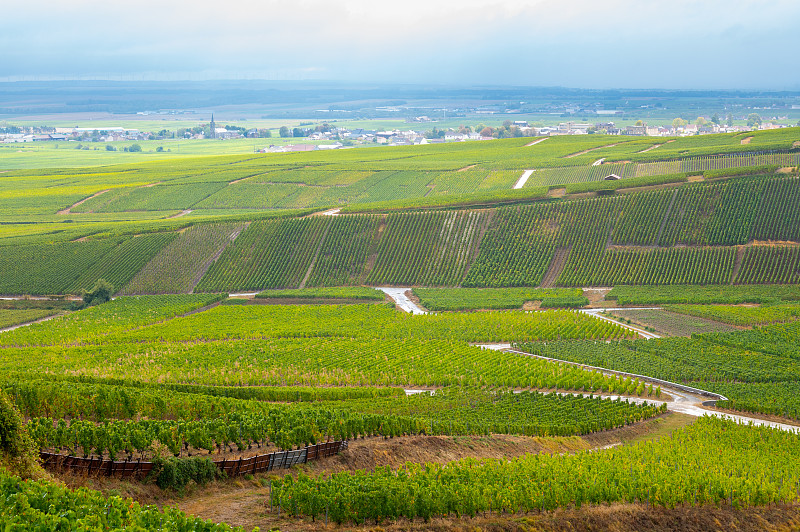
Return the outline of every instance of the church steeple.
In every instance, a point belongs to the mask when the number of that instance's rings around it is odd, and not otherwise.
[[[213,112],[211,116],[210,129],[210,138],[214,139],[215,137],[216,139],[216,127]]]

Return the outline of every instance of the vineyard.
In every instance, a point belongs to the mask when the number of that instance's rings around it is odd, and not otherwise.
[[[244,228],[243,224],[228,223],[230,224],[210,224],[193,226],[182,232],[156,255],[121,291],[125,294],[190,293],[211,262]]]
[[[425,308],[435,311],[453,311],[487,309],[521,309],[526,302],[539,302],[542,308],[565,307],[580,307],[586,305],[588,301],[580,289],[548,289],[526,288],[494,288],[474,289],[470,288],[452,289],[416,288],[412,291],[418,297]]]
[[[616,502],[643,502],[653,506],[695,505],[728,503],[743,507],[795,501],[800,474],[798,463],[793,458],[800,449],[799,436],[768,429],[739,426],[711,418],[698,421],[694,426],[676,432],[672,437],[598,452],[559,457],[545,454],[510,460],[483,461],[469,460],[443,466],[432,464],[410,464],[396,471],[383,467],[368,473],[337,473],[328,477],[288,476],[273,485],[271,504],[293,515],[318,516],[327,511],[336,523],[362,523],[402,517],[427,521],[434,517],[457,516],[474,516],[484,512],[523,514],[553,510],[557,508]]]
[[[447,210],[367,215],[316,216],[301,218],[289,214],[264,220],[215,223],[199,220],[175,222],[163,231],[154,221],[145,233],[107,233],[82,236],[82,231],[70,232],[71,241],[51,241],[43,235],[28,239],[0,259],[7,273],[0,281],[0,293],[23,294],[79,293],[103,277],[124,294],[258,291],[266,289],[373,285],[487,288],[557,286],[788,284],[800,282],[799,221],[800,179],[789,174],[743,177],[640,192],[473,210]]]
[[[489,215],[484,212],[463,211],[463,212],[398,215],[389,215],[386,228],[378,247],[375,263],[366,280],[367,284],[450,286],[456,286],[461,283],[470,261],[477,248],[480,235],[489,220]]]
[[[198,292],[228,291],[275,288],[297,288],[311,265],[320,240],[331,219],[324,217],[258,222],[253,222],[222,254],[213,264],[194,290]]]
[[[383,220],[379,217],[365,216],[348,216],[346,217],[337,217],[332,223],[329,231],[321,247],[319,255],[308,280],[307,286],[341,286],[358,285],[364,282],[367,272],[367,263],[370,256],[377,252],[377,233]]]
[[[675,305],[668,307],[670,311],[713,320],[739,326],[767,325],[772,323],[792,321],[800,317],[800,304],[795,303],[791,304],[782,304],[764,305],[756,307],[750,306],[706,305]]]
[[[797,358],[799,321],[791,321],[784,324],[775,324],[747,331],[706,333],[686,338],[669,338],[646,341],[604,343],[549,342],[545,344],[526,343],[519,346],[525,350],[538,355],[654,377],[703,389],[726,389],[731,405],[746,404],[748,411],[774,414],[778,412],[774,404],[781,404],[784,408],[778,415],[797,419],[800,412],[800,399],[784,392],[783,386],[796,384],[800,378],[800,363]],[[768,393],[759,396],[754,390],[775,390],[774,397]],[[756,385],[751,391],[750,384]]]
[[[70,344],[91,341],[119,332],[132,330],[196,310],[221,300],[223,296],[221,295],[145,296],[121,297],[101,306],[91,307],[82,311],[56,318],[46,323],[36,324],[5,333],[0,338],[0,345],[9,346]]]
[[[675,307],[671,306],[666,310],[644,309],[614,309],[607,311],[607,315],[617,318],[617,321],[635,325],[644,329],[654,331],[659,334],[669,336],[689,336],[711,332],[730,332],[738,330],[736,327],[717,321],[710,316],[704,316],[690,312],[680,313]]]
[[[294,530],[326,525],[422,528],[528,526],[529,517],[584,511],[616,512],[767,507],[774,512],[800,507],[799,434],[696,416],[701,403],[656,378],[725,396],[705,412],[726,411],[786,424],[800,424],[800,231],[799,128],[680,138],[574,135],[347,150],[168,158],[94,168],[3,171],[0,185],[0,295],[0,329],[28,324],[0,333],[0,413],[22,426],[56,482],[23,480],[0,473],[0,522],[8,529],[238,530],[187,516],[167,505],[181,503],[207,517],[236,500],[227,517],[258,508],[248,525]],[[101,304],[86,293],[100,278],[114,285],[115,297]],[[400,295],[389,296],[380,289],[406,294],[427,313],[409,314]],[[132,493],[141,501],[157,501],[164,511],[107,493]],[[102,487],[103,493],[63,487],[76,484]],[[532,171],[523,189],[512,189],[527,170]]]
[[[794,285],[729,286],[627,286],[621,285],[613,288],[605,297],[609,300],[614,300],[620,305],[686,304],[729,304],[736,305],[746,303],[764,303],[800,300],[800,286]]]
[[[97,526],[98,522],[116,529],[151,529],[155,527],[168,528],[177,532],[191,532],[199,530],[210,532],[230,532],[244,530],[190,516],[172,507],[161,509],[154,505],[142,505],[131,499],[113,495],[109,496],[98,491],[85,488],[72,489],[44,480],[22,480],[3,472],[0,476],[0,507],[2,511],[2,523],[7,527],[21,529],[56,530],[60,528],[75,530]]]
[[[373,398],[363,401],[357,399],[333,404],[311,403],[276,404],[218,398],[214,403],[200,405],[200,399],[208,401],[208,396],[193,398],[181,393],[163,394],[150,390],[148,399],[162,397],[170,411],[148,408],[143,412],[134,410],[135,415],[148,414],[146,419],[111,419],[100,414],[110,408],[83,411],[74,404],[65,409],[58,406],[69,399],[53,392],[47,398],[56,401],[55,410],[70,413],[71,420],[33,416],[26,427],[37,446],[42,450],[63,451],[75,456],[138,459],[148,458],[153,440],[162,443],[175,457],[267,448],[273,445],[281,449],[318,443],[326,438],[351,439],[377,435],[391,437],[407,434],[465,435],[499,433],[535,436],[567,436],[607,430],[644,420],[664,412],[665,406],[637,405],[621,400],[530,393],[497,395],[456,389],[433,395]],[[11,397],[31,415],[30,391],[11,386]],[[166,415],[177,412],[173,401],[182,406],[182,416],[176,419],[165,419]],[[79,418],[92,413],[93,420]]]

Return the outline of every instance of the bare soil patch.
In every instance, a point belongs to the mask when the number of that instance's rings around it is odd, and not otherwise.
[[[704,176],[702,175],[694,175],[692,176],[688,176],[687,179],[688,182],[699,182],[704,181]]]
[[[783,174],[789,174],[794,173],[797,169],[797,167],[782,167],[777,170],[776,169],[776,173]]]
[[[611,290],[611,288],[603,288],[601,289],[590,289],[592,290],[584,289],[583,292],[584,296],[589,300],[589,307],[603,307],[602,303],[605,302],[605,297]]]
[[[750,143],[754,137],[752,135],[741,140],[740,143],[741,145],[745,145],[750,144]]]
[[[549,189],[547,194],[549,197],[558,198],[564,197],[566,194],[566,188],[561,187],[563,188],[557,188]]]
[[[476,167],[477,165],[478,164],[473,164],[459,169],[458,172],[463,172],[471,169]]]

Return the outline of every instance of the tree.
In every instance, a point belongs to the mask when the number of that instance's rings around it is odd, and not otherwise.
[[[675,128],[683,127],[687,125],[687,121],[683,119],[678,117],[679,118],[675,118],[672,122],[672,127]]]
[[[281,126],[279,130],[279,136],[283,138],[286,138],[291,136],[289,128],[286,126]]]
[[[306,136],[305,131],[301,129],[296,127],[297,128],[293,128],[292,133],[292,137],[304,137]]]
[[[493,136],[494,131],[491,127],[487,126],[480,130],[480,135],[485,137],[489,137]]]
[[[734,119],[732,114],[730,113],[728,113],[726,121],[727,125],[727,126],[732,127],[734,123]]]
[[[137,144],[134,144],[129,147],[128,146],[128,151],[131,152],[141,152],[142,150],[141,146]]]
[[[108,151],[117,151],[117,149],[115,146],[108,144],[107,144],[105,149]]]
[[[718,114],[718,113],[715,112],[712,117],[711,120],[712,123],[719,125],[720,123],[720,118]]]
[[[103,279],[98,279],[92,289],[83,293],[82,298],[85,306],[92,306],[104,303],[110,300],[114,292],[114,287],[108,282]]]
[[[640,127],[644,125],[643,121],[641,120],[637,120],[635,124],[635,126]]]
[[[762,119],[759,114],[755,113],[752,113],[748,115],[747,122],[748,127],[759,127],[762,123]]]
[[[700,116],[701,117],[698,117],[696,121],[696,125],[699,127],[705,126],[708,122],[704,117]]]

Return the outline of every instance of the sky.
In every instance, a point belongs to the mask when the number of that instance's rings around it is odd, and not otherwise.
[[[425,84],[549,86],[592,88],[763,89],[800,90],[797,52],[800,48],[800,1],[796,0],[213,0],[138,0],[129,3],[106,0],[46,0],[42,2],[7,2],[0,11],[0,81],[65,79],[181,80],[226,79],[308,79]]]

